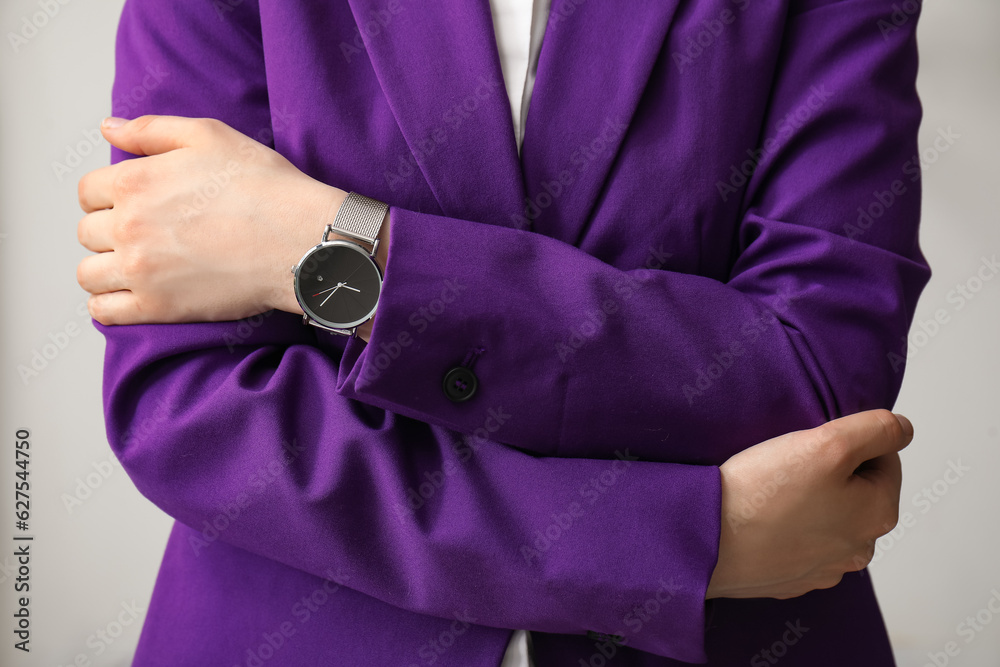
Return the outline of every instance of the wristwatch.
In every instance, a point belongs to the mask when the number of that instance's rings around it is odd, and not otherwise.
[[[351,192],[340,207],[333,222],[325,227],[321,242],[309,250],[292,269],[295,295],[304,313],[303,322],[336,334],[356,336],[357,328],[374,316],[381,290],[383,274],[374,258],[378,249],[378,235],[388,209],[385,203]],[[370,251],[356,241],[343,239],[329,240],[330,234],[335,232],[370,245]]]

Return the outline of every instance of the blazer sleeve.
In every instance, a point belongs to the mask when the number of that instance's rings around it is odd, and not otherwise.
[[[922,111],[915,87],[917,60],[914,15],[900,23],[889,0],[792,1],[760,141],[762,157],[743,193],[744,208],[729,277],[724,281],[672,271],[614,267],[562,241],[528,231],[391,208],[392,233],[383,293],[369,343],[348,345],[336,387],[341,395],[470,434],[482,421],[470,404],[450,402],[441,391],[442,376],[469,352],[454,345],[457,337],[428,334],[414,337],[403,362],[389,362],[398,332],[433,327],[433,332],[457,332],[478,355],[474,367],[483,404],[500,403],[519,418],[502,429],[503,442],[566,456],[598,455],[611,442],[626,442],[653,452],[668,431],[670,461],[711,462],[711,452],[734,452],[771,437],[863,410],[892,407],[901,386],[908,331],[919,295],[931,274],[918,245],[920,191],[917,137]],[[460,284],[461,294],[442,304],[443,285]]]
[[[293,315],[274,311],[239,322],[114,326],[95,325],[106,339],[103,399],[109,443],[139,491],[171,516],[201,532],[189,545],[196,555],[221,540],[318,576],[340,567],[354,589],[405,609],[446,618],[468,609],[482,625],[572,634],[590,631],[622,635],[635,648],[686,661],[704,662],[705,592],[717,559],[720,516],[720,483],[718,467],[635,460],[625,440],[614,438],[601,459],[537,457],[489,439],[497,426],[522,419],[502,400],[478,412],[477,437],[369,404],[340,392],[347,363],[335,352],[317,345],[316,334]],[[214,117],[269,145],[270,116],[256,2],[126,0],[117,35],[113,112],[127,118],[149,113]],[[640,619],[634,614],[650,600],[658,600],[663,612]],[[112,163],[134,157],[113,148]]]

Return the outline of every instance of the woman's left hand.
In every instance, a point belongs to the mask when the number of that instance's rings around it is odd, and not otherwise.
[[[320,239],[327,221],[332,219],[347,193],[308,177],[278,153],[217,120],[146,115],[113,128],[106,120],[101,130],[108,141],[123,150],[147,157],[125,161],[89,172],[79,182],[79,202],[86,214],[78,225],[78,241],[97,254],[82,259],[77,272],[78,283],[92,295],[87,303],[91,316],[103,325],[235,320],[276,308],[301,314],[292,290],[291,268]]]

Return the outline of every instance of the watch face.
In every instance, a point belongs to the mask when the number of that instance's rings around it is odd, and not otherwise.
[[[300,305],[306,313],[321,324],[335,328],[351,328],[366,321],[374,313],[378,300],[383,276],[378,267],[363,248],[351,242],[338,240],[320,244],[311,250],[298,265],[295,276],[295,287]]]

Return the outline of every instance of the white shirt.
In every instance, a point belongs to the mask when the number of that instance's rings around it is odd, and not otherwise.
[[[493,22],[503,76],[508,97],[510,101],[515,135],[519,152],[523,139],[525,120],[537,69],[538,59],[550,6],[549,0],[490,0]]]
[[[513,125],[519,154],[523,139],[525,120],[537,69],[538,57],[550,7],[550,0],[491,0],[492,17],[504,81],[511,107]],[[530,655],[528,645],[530,638],[525,630],[515,630],[500,667],[535,667]]]

